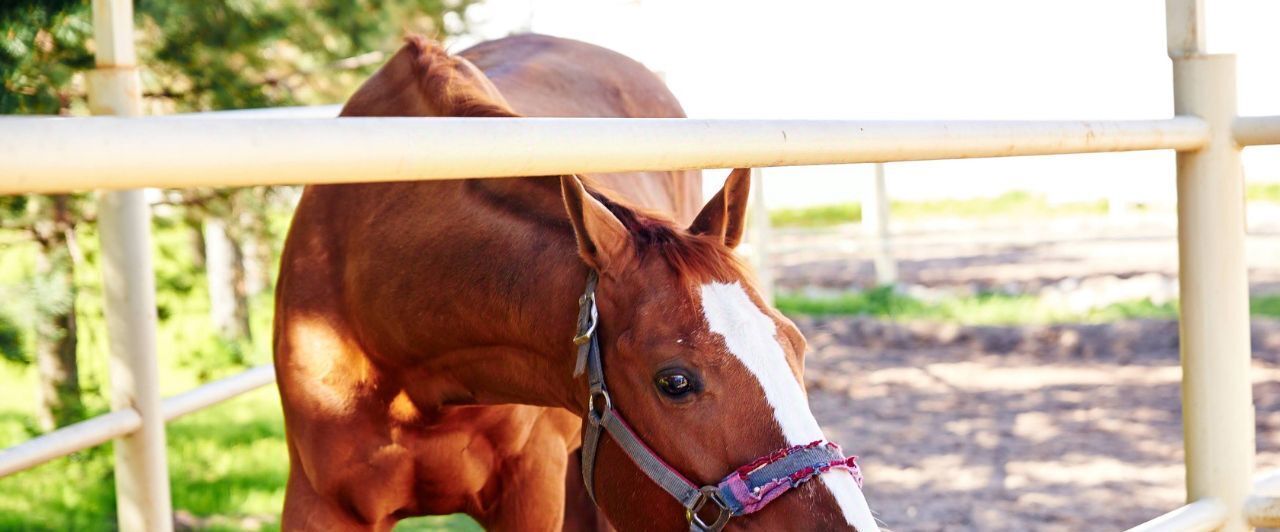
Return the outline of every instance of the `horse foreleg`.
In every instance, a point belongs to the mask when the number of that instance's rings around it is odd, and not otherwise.
[[[520,454],[509,457],[504,463],[498,480],[501,487],[482,513],[473,516],[489,531],[560,531],[564,522],[565,495],[564,476],[567,459],[564,450],[564,441],[559,435],[536,430],[533,438]]]
[[[295,462],[290,469],[281,521],[281,530],[285,532],[302,531],[360,531],[389,530],[394,523],[377,526],[363,522],[347,508],[336,502],[319,495],[301,472],[301,468]]]

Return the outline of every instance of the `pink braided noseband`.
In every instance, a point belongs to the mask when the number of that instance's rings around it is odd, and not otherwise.
[[[758,511],[786,492],[825,472],[833,470],[845,470],[851,474],[858,486],[862,486],[863,478],[856,462],[856,456],[845,457],[837,444],[820,440],[803,445],[798,445],[778,450],[741,467],[718,483],[717,490],[733,515],[745,515]]]

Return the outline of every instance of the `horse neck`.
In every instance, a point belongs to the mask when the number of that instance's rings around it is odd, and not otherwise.
[[[584,286],[587,269],[577,254],[576,245],[560,196],[558,179],[538,178],[454,182],[460,189],[441,217],[445,220],[463,220],[443,234],[429,239],[435,243],[423,253],[440,259],[416,275],[415,285],[433,287],[430,297],[406,307],[395,303],[379,322],[403,327],[403,316],[431,316],[430,324],[389,345],[385,352],[398,352],[418,363],[427,355],[427,373],[447,376],[447,384],[439,387],[442,402],[518,403],[581,409],[585,388],[572,376],[575,351],[571,340],[576,330],[577,300]]]

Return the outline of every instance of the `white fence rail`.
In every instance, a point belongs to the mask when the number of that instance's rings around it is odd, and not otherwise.
[[[141,417],[136,410],[130,408],[114,411],[77,423],[62,428],[0,451],[0,477],[26,470],[56,458],[68,455],[134,432],[141,426]]]
[[[1160,516],[1148,522],[1132,528],[1127,532],[1205,532],[1218,529],[1227,519],[1228,510],[1223,503],[1215,499],[1203,499],[1188,504]]]
[[[1255,116],[1251,117],[1238,117],[1233,124],[1233,131],[1236,142],[1242,146],[1263,145],[1271,145],[1280,144],[1280,116]]]
[[[84,421],[70,425],[0,451],[0,477],[32,468],[53,459],[96,446],[112,439],[132,433],[141,427],[142,419],[138,412],[131,408],[124,408]],[[274,369],[268,364],[199,387],[189,391],[163,400],[160,405],[163,418],[166,422],[230,399],[274,382]]]
[[[1259,527],[1280,528],[1280,470],[1274,470],[1259,475],[1253,485],[1252,493],[1245,502],[1244,512],[1251,525]]]
[[[150,187],[241,186],[271,184],[338,183],[524,176],[676,169],[810,165],[1166,149],[1195,150],[1206,144],[1210,133],[1204,121],[1196,117],[1126,121],[860,121],[529,118],[346,118],[335,120],[248,118],[212,120],[192,118],[2,118],[0,123],[0,194]]]

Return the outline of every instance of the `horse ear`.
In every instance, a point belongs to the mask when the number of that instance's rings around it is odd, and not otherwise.
[[[630,234],[623,224],[607,207],[588,192],[578,176],[561,176],[562,196],[575,233],[580,256],[591,267],[602,273],[606,273],[620,266],[624,260],[632,255],[632,247]]]
[[[737,168],[730,173],[722,188],[704,207],[689,227],[689,232],[694,234],[716,236],[728,247],[734,248],[741,242],[744,230],[750,183],[750,168]]]
[[[437,43],[423,36],[410,35],[397,53],[357,90],[341,111],[341,116],[517,116],[491,81],[474,65],[460,56],[451,56]]]

